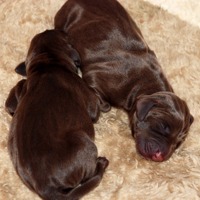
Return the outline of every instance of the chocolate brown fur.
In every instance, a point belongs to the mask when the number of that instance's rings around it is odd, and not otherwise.
[[[55,17],[55,28],[64,30],[68,36],[73,47],[76,48],[80,55],[82,63],[80,67],[82,72],[84,81],[92,88],[94,89],[101,102],[101,111],[107,111],[113,106],[123,109],[128,113],[133,136],[135,137],[137,149],[145,158],[157,161],[162,161],[168,159],[174,151],[184,140],[187,134],[193,119],[185,102],[175,95],[171,86],[164,75],[154,52],[147,45],[138,27],[125,10],[116,0],[99,0],[95,1],[87,0],[68,0],[58,12]],[[139,112],[143,117],[139,119]]]
[[[11,159],[18,174],[26,186],[36,193],[44,200],[77,200],[95,188],[100,182],[104,173],[105,169],[108,165],[108,160],[103,157],[97,157],[97,149],[94,143],[94,132],[93,121],[97,121],[99,114],[99,101],[91,89],[88,88],[77,74],[77,70],[75,64],[79,59],[78,53],[68,44],[68,40],[63,32],[54,30],[48,30],[34,37],[31,43],[28,53],[26,61],[20,65],[21,69],[26,65],[27,80],[23,79],[12,89],[6,102],[6,110],[13,116],[8,143],[8,147]]]

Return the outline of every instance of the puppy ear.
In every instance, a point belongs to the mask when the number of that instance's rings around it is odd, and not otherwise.
[[[194,120],[194,118],[190,113],[190,126],[193,122]]]
[[[18,75],[19,74],[23,76],[26,76],[27,75],[26,72],[26,67],[25,62],[20,63],[15,69],[15,71]]]
[[[16,109],[20,98],[24,93],[26,91],[24,91],[26,80],[24,79],[20,81],[19,81],[16,86],[12,88],[7,99],[5,103],[6,110],[10,115],[14,115]]]
[[[131,110],[135,102],[135,100],[137,92],[140,88],[140,86],[138,87],[136,86],[132,88],[127,97],[124,105],[125,110],[129,111],[130,110]]]
[[[145,97],[145,98],[138,99],[137,103],[136,104],[136,115],[139,121],[143,121],[148,113],[151,109],[152,107],[156,105],[155,99],[154,101],[152,98]]]

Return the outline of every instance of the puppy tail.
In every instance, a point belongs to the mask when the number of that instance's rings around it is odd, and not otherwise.
[[[109,164],[109,161],[104,157],[98,157],[97,160],[96,172],[94,176],[75,188],[67,192],[63,193],[60,193],[57,189],[56,191],[51,190],[50,198],[49,195],[48,193],[48,197],[44,198],[46,200],[78,200],[91,191],[99,185],[100,181],[101,181],[106,168]]]

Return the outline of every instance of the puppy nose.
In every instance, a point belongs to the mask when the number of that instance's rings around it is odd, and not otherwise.
[[[164,159],[161,152],[159,151],[157,152],[152,156],[152,160],[158,162],[162,162]]]

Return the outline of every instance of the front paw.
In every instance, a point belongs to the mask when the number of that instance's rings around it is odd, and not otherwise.
[[[101,102],[99,108],[100,106],[100,111],[105,112],[105,113],[110,111],[111,109],[111,105],[107,102]]]
[[[98,157],[97,160],[97,165],[101,166],[104,170],[108,167],[109,163],[109,162],[106,157]]]

